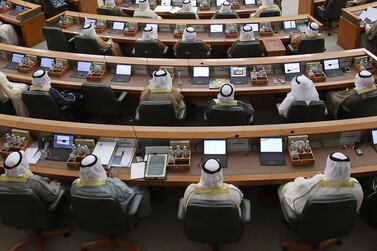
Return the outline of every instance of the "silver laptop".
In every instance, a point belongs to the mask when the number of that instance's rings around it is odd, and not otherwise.
[[[122,34],[125,28],[125,24],[124,22],[120,22],[114,21],[112,27],[112,29],[108,32],[111,34]]]
[[[281,165],[285,165],[285,156],[283,144],[283,138],[281,137],[272,137],[270,138],[260,138],[260,161],[261,165],[274,166]]]
[[[329,77],[343,76],[344,74],[340,67],[339,59],[328,59],[323,61],[324,71],[328,78]]]
[[[287,81],[291,81],[292,79],[301,75],[302,75],[299,61],[294,63],[288,63],[284,64],[284,69],[285,77]]]
[[[21,63],[22,59],[25,55],[24,54],[14,53],[12,55],[11,62],[4,68],[10,69],[12,69],[15,70],[19,63]]]
[[[253,8],[257,7],[256,0],[245,0],[245,7],[248,8]]]
[[[52,68],[52,66],[55,61],[55,59],[54,58],[42,57],[40,61],[40,69],[42,69],[46,71],[47,71]]]
[[[209,36],[212,37],[222,37],[224,36],[224,32],[223,30],[224,28],[222,24],[212,24],[214,25],[210,25],[210,31]]]
[[[127,65],[120,64],[116,65],[115,73],[112,79],[113,82],[127,82],[130,80],[131,74],[131,65]]]
[[[76,73],[75,71],[71,76],[72,78],[85,79],[87,75],[87,74],[90,70],[91,64],[91,62],[79,61],[77,63]]]
[[[209,67],[193,67],[193,75],[191,83],[194,85],[209,85],[209,79],[210,81],[209,72]]]

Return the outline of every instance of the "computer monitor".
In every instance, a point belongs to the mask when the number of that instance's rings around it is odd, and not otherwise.
[[[223,2],[227,1],[225,0],[216,0],[216,6],[221,6]]]
[[[225,155],[226,153],[226,140],[214,140],[210,139],[212,140],[204,140],[204,155]]]
[[[40,66],[43,67],[47,68],[51,68],[53,63],[54,63],[55,59],[54,58],[50,58],[42,57],[40,62]]]
[[[149,26],[153,28],[153,32],[154,31],[158,32],[158,24],[146,24],[146,27]]]
[[[16,5],[14,9],[16,13],[22,12],[23,8],[23,6],[17,5]]]
[[[84,72],[88,72],[90,71],[91,63],[92,62],[87,62],[79,61],[77,64],[77,71]]]
[[[55,134],[54,135],[53,148],[68,149],[72,149],[72,148],[74,141],[74,137],[73,135]]]
[[[285,21],[283,22],[284,28],[285,30],[290,29],[295,29],[296,27],[296,21]]]
[[[298,62],[296,63],[288,63],[284,64],[284,71],[286,74],[295,73],[300,73],[301,71],[300,67],[300,63]]]
[[[218,25],[218,24],[214,25],[210,25],[210,32],[212,33],[216,33],[223,32],[223,25],[221,24]]]
[[[283,138],[279,137],[275,137],[271,138],[260,138],[260,152],[263,153],[282,153],[283,151]]]
[[[193,77],[209,77],[209,67],[193,67]]]
[[[84,25],[90,24],[95,25],[97,21],[96,19],[89,18],[85,18]]]
[[[116,72],[114,72],[118,75],[131,75],[131,65],[124,65],[118,64],[120,65],[116,65]]]
[[[247,73],[247,69],[246,66],[231,66],[230,69],[230,73],[231,77],[245,77]]]
[[[328,60],[324,60],[324,68],[325,72],[326,70],[330,70],[339,69],[340,68],[339,59],[326,59]]]
[[[113,24],[112,29],[115,30],[124,30],[125,26],[125,23],[123,22],[118,22],[114,21]]]
[[[12,56],[12,63],[21,63],[22,59],[24,56],[24,54],[13,53]]]
[[[171,0],[161,0],[161,5],[164,6],[171,6]]]
[[[245,5],[255,5],[256,4],[256,0],[245,0]]]
[[[259,32],[259,23],[249,23],[251,24],[246,24],[252,27],[253,32]]]

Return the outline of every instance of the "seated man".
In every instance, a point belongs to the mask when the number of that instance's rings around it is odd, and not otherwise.
[[[23,102],[21,96],[22,91],[27,90],[28,88],[27,84],[15,83],[11,82],[7,79],[6,75],[2,72],[0,72],[0,100],[1,102],[7,98],[11,100],[13,106],[16,112],[17,116],[29,117],[29,115],[28,111]]]
[[[362,33],[360,41],[360,48],[364,48],[368,50],[374,54],[377,54],[377,23],[376,21],[371,24],[366,24],[365,27],[365,33]]]
[[[217,99],[213,99],[209,101],[207,107],[205,111],[206,115],[208,114],[212,107],[216,105],[219,106],[238,106],[243,107],[243,109],[247,112],[247,116],[250,117],[255,112],[251,105],[239,100],[234,100],[235,88],[233,84],[225,84],[221,86],[220,91],[218,94]]]
[[[308,26],[305,34],[300,34],[292,35],[291,38],[291,46],[296,50],[297,50],[301,41],[304,37],[311,38],[317,38],[321,37],[321,34],[319,32],[319,26],[318,24],[314,22],[310,22]]]
[[[368,3],[368,0],[350,0],[352,1],[347,1],[346,7],[350,7],[354,6]]]
[[[149,1],[147,0],[140,0],[138,8],[134,11],[133,17],[144,18],[157,18],[161,19],[161,17],[157,15],[154,11],[150,9]]]
[[[18,36],[12,24],[4,24],[4,23],[0,21],[0,43],[3,43],[13,45],[18,45]]]
[[[118,16],[125,16],[125,15],[120,7],[116,5],[116,1],[114,0],[104,0],[104,3],[102,0],[98,0],[101,2],[98,5],[98,7],[102,7],[111,8],[113,9],[115,14]]]
[[[49,92],[49,93],[54,99],[59,106],[65,106],[70,104],[74,102],[76,98],[74,94],[67,91],[61,92],[51,87],[51,80],[48,74],[45,70],[37,70],[33,73],[32,78],[32,84],[30,87],[30,91],[44,91]]]
[[[13,152],[5,159],[4,163],[4,167],[5,173],[0,176],[0,187],[3,186],[14,189],[26,187],[31,188],[36,195],[47,205],[52,203],[56,200],[60,190],[60,183],[54,181],[50,181],[48,178],[35,175],[30,171],[29,167],[29,163],[24,152],[20,151],[21,152]]]
[[[376,90],[375,80],[372,74],[368,71],[365,70],[355,75],[355,88],[351,89],[348,89],[340,91],[332,91],[328,92],[327,97],[327,102],[326,100],[327,107],[330,113],[334,115],[335,118],[337,118],[339,109],[342,106],[349,107],[356,103],[360,100],[362,94]]]
[[[193,9],[193,6],[191,0],[184,0],[183,2],[182,9],[178,12],[187,13],[194,13],[196,17],[196,19],[200,19],[199,18],[197,14]]]
[[[234,11],[231,9],[231,5],[228,1],[224,1],[221,6],[220,10],[219,10],[215,12],[213,17],[212,18],[212,19],[216,19],[221,18],[217,16],[220,14],[233,13],[236,15],[236,18],[239,18],[238,14]]]
[[[252,27],[250,25],[246,25],[242,27],[240,31],[239,39],[234,42],[227,52],[228,56],[234,55],[233,54],[236,47],[239,42],[254,41],[256,41]]]
[[[328,156],[326,166],[323,174],[318,174],[310,178],[298,177],[293,181],[280,186],[278,190],[278,195],[281,202],[284,198],[294,212],[300,215],[306,203],[310,197],[323,196],[331,196],[349,194],[354,195],[357,201],[357,211],[359,210],[363,199],[363,192],[361,186],[357,180],[350,177],[350,159],[342,153],[338,152],[337,153],[333,153]]]
[[[281,10],[278,5],[275,5],[273,0],[262,0],[262,5],[259,7],[255,13],[250,14],[250,18],[255,17],[253,18],[258,18],[262,12],[272,12],[279,11],[281,16]]]
[[[154,29],[152,26],[146,26],[143,31],[142,37],[139,39],[137,40],[142,41],[155,41],[159,43],[159,47],[161,48],[161,51],[164,50],[165,46],[166,45],[159,40],[158,39],[158,34]]]
[[[211,49],[210,45],[198,39],[197,37],[195,28],[191,27],[187,27],[184,31],[182,36],[182,40],[177,42],[174,46],[173,49],[176,55],[176,50],[179,43],[184,42],[190,42],[201,41],[204,49],[205,49],[206,53],[208,53]]]
[[[281,116],[285,118],[287,118],[288,112],[291,105],[294,101],[305,101],[308,103],[311,101],[315,100],[319,100],[319,95],[312,80],[303,75],[302,75],[292,79],[291,84],[291,92],[288,93],[286,97],[278,107],[278,111]]]
[[[223,183],[223,173],[222,169],[218,160],[214,159],[209,159],[203,164],[202,168],[201,175],[199,183],[195,184],[190,184],[187,188],[184,194],[184,203],[185,209],[188,205],[191,199],[219,201],[217,200],[229,200],[234,202],[238,207],[241,214],[240,206],[243,196],[242,192],[236,187],[234,185]]]
[[[158,70],[153,73],[153,78],[149,81],[149,85],[142,91],[139,102],[141,103],[144,101],[171,101],[173,105],[176,114],[178,114],[179,110],[185,108],[184,98],[178,90],[172,87],[172,79],[169,73],[165,70]]]
[[[150,214],[151,208],[148,189],[146,188],[135,186],[129,186],[116,177],[116,172],[111,169],[110,173],[110,177],[107,177],[106,171],[103,167],[99,158],[95,155],[92,154],[87,156],[81,161],[80,166],[79,178],[74,181],[71,188],[71,195],[85,195],[87,196],[97,194],[106,194],[111,195],[118,199],[122,207],[127,210],[132,197],[136,194],[143,194],[143,196],[138,213],[138,217],[144,217]]]
[[[82,27],[82,36],[87,38],[94,39],[97,43],[97,44],[101,49],[105,50],[111,47],[112,55],[115,56],[122,56],[122,52],[120,47],[118,43],[114,43],[111,38],[106,42],[100,37],[97,34],[94,25],[90,24],[87,24]]]

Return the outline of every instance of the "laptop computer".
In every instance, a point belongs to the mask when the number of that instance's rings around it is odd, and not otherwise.
[[[257,7],[256,0],[245,0],[245,7],[248,8],[252,8]]]
[[[42,57],[40,61],[40,66],[39,68],[44,70],[47,71],[52,68],[53,62],[54,64],[55,59],[53,58]]]
[[[272,166],[278,166],[285,165],[285,155],[283,145],[283,138],[281,137],[273,137],[271,138],[260,138],[260,161],[261,165]]]
[[[117,67],[116,68],[115,73],[112,78],[112,81],[115,82],[127,82],[130,80],[131,74],[131,65],[125,65],[119,64],[115,66]]]
[[[223,25],[221,24],[218,24],[214,25],[210,25],[210,30],[209,37],[222,37],[224,36]]]
[[[248,83],[247,68],[246,66],[231,66],[230,69],[230,82],[233,84],[246,84]]]
[[[209,79],[210,81],[209,72],[209,67],[193,67],[193,75],[192,79],[191,84],[196,85],[209,85]]]
[[[11,69],[15,70],[17,67],[20,62],[21,64],[22,59],[25,55],[24,54],[14,53],[12,55],[11,62],[6,66],[5,67],[5,68],[10,69]]]
[[[71,76],[72,78],[85,79],[87,75],[87,74],[90,70],[91,64],[91,62],[78,61],[77,64],[76,72],[74,72]]]
[[[247,25],[251,26],[254,34],[254,36],[259,36],[260,34],[260,28],[259,23],[251,23],[247,24]]]
[[[377,129],[372,129],[371,132],[371,142],[376,152],[377,152]]]
[[[342,76],[344,75],[343,71],[340,68],[340,66],[339,59],[328,59],[323,61],[324,71],[327,76],[327,77],[331,77]]]
[[[95,25],[97,21],[96,19],[89,18],[85,18],[84,21],[84,25],[90,24]]]
[[[23,6],[17,5],[16,5],[13,10],[12,9],[9,13],[9,15],[16,16],[21,12],[23,11]]]
[[[112,29],[108,32],[111,34],[122,34],[125,28],[125,24],[124,22],[120,22],[114,21],[112,27]]]
[[[72,150],[72,148],[74,141],[74,136],[72,135],[54,134],[53,146],[50,150],[49,148],[50,153],[49,160],[63,161],[67,161]]]
[[[285,77],[287,81],[290,81],[295,77],[302,75],[299,61],[294,63],[288,63],[284,64],[284,69]]]
[[[296,25],[296,21],[294,20],[292,21],[284,21],[283,23],[284,31],[287,33],[299,33],[299,31]]]
[[[224,139],[218,139],[214,140],[210,139],[212,140],[204,140],[204,150],[203,163],[209,159],[216,159],[219,161],[222,168],[226,168],[227,166],[227,160],[228,160],[226,148],[226,140]]]
[[[164,6],[171,6],[171,0],[161,0],[161,4],[159,5]]]

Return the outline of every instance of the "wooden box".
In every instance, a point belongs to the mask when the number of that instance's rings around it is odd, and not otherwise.
[[[72,24],[73,26],[73,21],[69,21],[71,22],[58,23],[58,25],[57,26],[62,29],[65,29],[71,26]]]
[[[240,4],[237,2],[235,2],[231,4],[231,9],[235,10],[236,9],[240,9]]]
[[[289,153],[289,159],[290,157],[293,166],[298,167],[306,166],[310,166],[314,165],[314,160],[315,162],[314,155],[311,148],[310,147],[310,151],[305,151],[301,153],[298,153],[298,159],[292,159],[292,157]]]
[[[237,38],[238,36],[238,32],[225,32],[225,37],[228,38]]]
[[[323,73],[315,73],[314,76],[309,76],[308,72],[307,74],[306,72],[307,77],[313,81],[315,83],[321,82],[325,82],[326,80],[326,75]]]
[[[210,10],[210,6],[208,5],[200,5],[199,8],[200,11],[206,11]]]
[[[129,29],[131,28],[126,28],[123,33],[124,36],[135,36],[137,34],[137,30],[138,29],[134,28]]]
[[[32,71],[38,67],[37,61],[33,61],[33,64],[27,65],[18,65],[16,68],[18,72],[27,73],[31,72]]]
[[[372,73],[373,74],[375,73],[377,69],[376,68],[376,67],[369,65],[366,67],[366,70]],[[360,72],[360,66],[359,64],[355,64],[354,67],[354,69],[358,72]]]
[[[269,29],[267,30],[262,30],[260,31],[260,35],[264,37],[269,36],[273,36],[273,31]]]
[[[85,156],[78,156],[73,159],[68,159],[66,163],[69,170],[70,169],[74,170],[78,170],[80,169],[80,165],[81,161]]]
[[[174,162],[172,163],[168,163],[167,166],[168,170],[171,171],[185,171],[190,169],[191,157],[191,150],[188,150],[188,157],[186,158],[182,156],[178,158],[175,155],[174,158]]]
[[[96,26],[95,31],[96,29],[96,33],[101,33],[105,31],[106,29],[106,25],[101,25],[103,26]]]
[[[87,74],[86,78],[89,82],[90,81],[94,81],[96,82],[101,81],[105,74],[105,71],[104,71],[100,73],[95,73],[89,74],[88,72],[88,76]]]
[[[51,69],[48,71],[48,75],[51,77],[59,78],[63,76],[69,69],[69,68],[70,67],[66,66],[61,70],[57,70]]]
[[[257,77],[257,79],[251,79],[251,84],[254,85],[260,86],[263,85],[267,85],[268,83],[268,77]]]
[[[3,146],[0,150],[0,155],[3,160],[12,152],[17,151],[26,151],[26,150],[32,143],[32,138],[28,138],[22,146],[12,147],[11,147],[7,149],[6,150]]]

